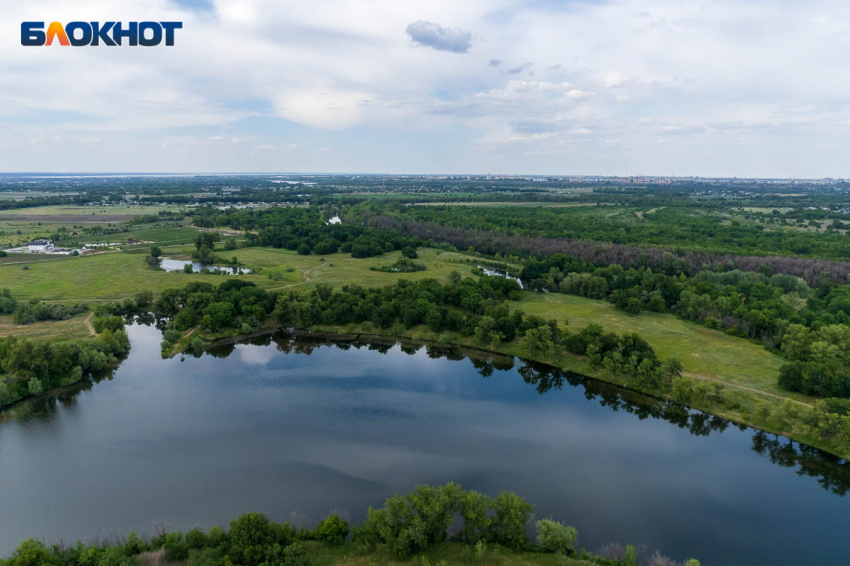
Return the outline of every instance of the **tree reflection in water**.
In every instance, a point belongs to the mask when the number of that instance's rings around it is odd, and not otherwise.
[[[542,395],[559,391],[566,387],[582,387],[585,398],[613,411],[624,411],[641,419],[662,419],[697,436],[706,436],[724,431],[731,425],[745,431],[748,427],[735,424],[726,419],[690,409],[676,402],[660,399],[598,380],[537,363],[517,360],[513,357],[450,345],[436,344],[426,345],[388,339],[336,339],[332,341],[319,337],[279,333],[249,338],[239,343],[260,346],[274,346],[279,352],[310,355],[319,348],[330,347],[346,350],[363,348],[386,355],[397,344],[406,355],[414,355],[423,348],[430,359],[444,358],[457,361],[468,359],[482,377],[489,378],[497,371],[511,371],[517,362],[521,363],[517,371],[524,381]],[[814,477],[822,488],[840,496],[850,492],[850,463],[816,448],[795,442],[771,433],[753,430],[752,450],[776,465],[796,469],[797,475]],[[0,413],[0,423],[33,419],[50,419],[61,407],[73,407],[80,392],[91,390],[94,384],[113,379],[115,370],[107,370],[89,379],[42,397],[21,402]],[[236,350],[236,342],[217,346],[202,354],[226,359]],[[167,321],[150,315],[140,315],[127,321],[163,329]]]

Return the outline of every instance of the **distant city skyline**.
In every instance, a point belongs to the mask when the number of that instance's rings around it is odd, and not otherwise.
[[[850,4],[835,0],[787,1],[566,0],[369,1],[331,0],[314,3],[266,0],[94,0],[72,4],[58,0],[35,0],[5,5],[0,20],[5,39],[0,44],[0,171],[224,173],[311,171],[327,174],[416,174],[789,178],[812,179],[850,177],[845,157],[850,146],[850,76],[845,72]],[[24,47],[19,43],[21,21],[183,21],[173,47]]]

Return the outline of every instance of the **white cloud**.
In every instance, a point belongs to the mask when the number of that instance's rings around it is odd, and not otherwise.
[[[845,147],[843,124],[849,124],[850,76],[843,72],[850,39],[842,22],[850,21],[850,4],[836,0],[814,0],[804,3],[722,0],[617,0],[571,3],[568,9],[550,2],[503,0],[449,1],[335,0],[313,3],[284,0],[212,0],[212,10],[191,10],[169,0],[90,0],[72,5],[62,0],[36,0],[26,3],[7,2],[0,14],[1,29],[15,30],[36,11],[60,20],[183,20],[172,48],[25,48],[13,40],[0,42],[0,170],[115,169],[120,163],[133,170],[193,169],[270,170],[289,165],[317,170],[403,171],[453,167],[460,171],[486,171],[495,163],[504,172],[620,173],[625,162],[646,172],[693,174],[846,175],[823,147]],[[285,152],[252,147],[297,145],[316,160],[284,162]],[[257,154],[228,164],[219,152],[237,150]],[[501,151],[507,139],[536,153]],[[251,120],[268,124],[264,132],[241,130]],[[791,144],[801,159],[776,159]],[[168,150],[179,146],[189,157],[177,161]],[[71,145],[67,140],[100,140]],[[736,148],[748,144],[747,157]],[[411,41],[429,48],[410,49]]]
[[[449,27],[443,27],[438,24],[425,21],[419,20],[408,25],[406,31],[414,43],[419,45],[431,47],[436,50],[447,51],[458,53],[466,53],[472,45],[472,34],[467,30]]]

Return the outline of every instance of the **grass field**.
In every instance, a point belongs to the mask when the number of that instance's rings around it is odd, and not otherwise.
[[[64,321],[46,321],[22,326],[13,324],[12,315],[0,316],[0,338],[12,335],[25,335],[30,338],[73,339],[82,339],[90,336],[90,332],[84,321],[89,313],[84,313]]]
[[[451,271],[457,271],[465,276],[470,275],[475,263],[459,263],[470,257],[464,254],[428,249],[420,249],[417,261],[426,265],[426,270],[412,273],[390,273],[370,270],[369,267],[378,267],[395,263],[400,256],[400,252],[395,252],[372,258],[356,259],[347,254],[332,254],[321,257],[314,255],[302,256],[292,251],[269,248],[245,248],[232,252],[220,252],[225,256],[235,255],[239,261],[267,279],[270,273],[281,279],[270,286],[275,287],[302,283],[306,286],[325,284],[339,287],[348,284],[355,284],[363,286],[379,286],[392,284],[399,279],[418,280],[429,278],[447,281]],[[309,281],[305,281],[304,272],[309,272]],[[288,273],[284,269],[288,267],[295,271]]]
[[[196,274],[172,273],[154,270],[148,267],[142,255],[117,252],[45,262],[29,263],[29,270],[23,270],[20,264],[0,264],[0,286],[10,289],[17,300],[39,299],[47,301],[87,301],[120,300],[134,295],[137,291],[145,289],[158,293],[167,288],[181,286],[191,281],[206,281],[217,284],[223,281],[223,276]],[[255,276],[237,276],[249,279],[262,279]]]
[[[115,206],[105,207],[61,206],[47,206],[8,210],[0,210],[0,245],[18,245],[38,237],[45,237],[58,231],[63,227],[70,234],[75,231],[82,232],[81,228],[95,225],[116,224],[126,222],[137,216],[157,213],[163,210],[179,210],[179,207],[149,206]],[[106,240],[109,236],[88,235],[65,239],[56,243],[71,242],[92,243]],[[134,236],[134,232],[152,228],[151,226],[143,227],[131,227],[131,231],[125,234],[123,238],[134,237],[138,239],[153,239]]]
[[[616,309],[608,302],[561,294],[536,294],[528,293],[513,307],[522,309],[526,314],[533,314],[569,323],[569,328],[576,331],[590,323],[598,323],[607,330],[618,333],[637,332],[650,343],[662,359],[673,357],[679,358],[686,371],[775,394],[800,400],[811,401],[808,397],[790,393],[777,387],[778,370],[785,361],[769,352],[761,345],[692,323],[680,319],[671,314],[649,313],[645,312],[634,316]]]
[[[11,290],[17,300],[38,299],[48,301],[90,301],[119,300],[132,296],[139,290],[148,289],[157,294],[167,288],[182,286],[191,281],[204,281],[219,285],[225,276],[206,274],[189,274],[152,270],[145,264],[144,251],[137,253],[117,252],[47,261],[41,255],[28,262],[28,256],[16,256],[17,261],[27,263],[0,263],[0,286]],[[468,257],[461,254],[423,249],[420,259],[427,267],[425,271],[410,273],[390,273],[370,271],[369,267],[394,263],[401,254],[397,252],[374,258],[354,259],[348,254],[333,254],[321,258],[315,255],[303,256],[291,251],[262,248],[245,248],[231,252],[219,252],[228,257],[234,255],[256,274],[235,276],[268,289],[284,289],[295,285],[307,287],[322,283],[334,286],[357,284],[365,286],[389,285],[401,278],[415,280],[426,278],[435,278],[446,281],[450,272],[456,270],[467,276],[476,263],[453,263]],[[184,245],[165,250],[167,255],[189,252],[191,248]],[[286,268],[292,268],[293,272],[286,272]]]
[[[40,218],[49,217],[58,222],[64,222],[63,216],[81,217],[95,221],[102,221],[102,217],[121,216],[135,216],[151,214],[156,214],[163,210],[178,210],[180,207],[158,206],[154,205],[148,206],[123,205],[117,206],[78,206],[57,205],[49,206],[11,209],[7,210],[0,210],[0,219],[25,219],[29,217],[36,217]]]

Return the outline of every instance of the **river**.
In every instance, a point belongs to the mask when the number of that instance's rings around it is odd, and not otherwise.
[[[579,545],[593,551],[607,542],[642,544],[679,560],[696,556],[706,566],[840,565],[850,556],[850,502],[843,494],[850,486],[848,464],[827,454],[671,404],[662,404],[600,382],[503,357],[466,357],[461,351],[397,345],[330,344],[278,335],[224,348],[198,358],[162,360],[159,355],[160,332],[154,326],[129,325],[133,350],[111,375],[71,391],[16,407],[0,428],[0,556],[8,555],[21,540],[32,536],[50,542],[103,537],[132,530],[149,533],[159,521],[177,530],[223,524],[246,511],[264,511],[274,519],[315,523],[333,510],[346,510],[353,521],[363,520],[367,506],[380,506],[390,494],[409,491],[417,483],[441,484],[450,481],[493,495],[502,490],[515,491],[536,505],[537,518],[556,518],[579,528]]]

